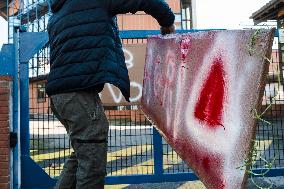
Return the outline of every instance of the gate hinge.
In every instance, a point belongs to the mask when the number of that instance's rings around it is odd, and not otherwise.
[[[17,133],[15,132],[10,132],[10,148],[15,148],[18,142]]]

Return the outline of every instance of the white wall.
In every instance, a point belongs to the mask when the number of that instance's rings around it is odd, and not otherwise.
[[[8,41],[8,25],[7,21],[5,21],[1,16],[0,18],[0,50],[1,48],[3,43],[7,43]]]
[[[196,5],[195,6],[196,10],[192,12],[196,12],[196,24],[194,24],[197,29],[237,29],[242,28],[242,25],[247,24],[253,24],[252,20],[249,20],[249,17],[256,11],[271,0],[195,0]]]

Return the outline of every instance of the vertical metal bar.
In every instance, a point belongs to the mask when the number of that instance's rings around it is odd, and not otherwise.
[[[180,18],[181,24],[180,22],[181,26],[180,24],[181,29],[180,27],[181,30],[184,29],[183,26],[183,20],[182,22],[183,18],[183,13],[182,12],[183,6],[182,1],[180,1]]]
[[[281,49],[284,48],[284,46],[282,42],[281,44],[280,38],[280,34],[278,34],[278,45],[279,61],[279,67],[280,77],[280,81],[282,85],[284,84],[283,77],[283,57],[284,51]],[[277,22],[277,26],[278,30],[277,29],[278,33],[280,28],[281,30],[281,22],[279,19]]]
[[[19,108],[20,110],[19,103],[19,99],[20,101],[19,94],[19,76],[18,71],[19,67],[19,62],[18,41],[19,43],[18,36],[18,31],[15,27],[14,30],[13,38],[14,44],[14,54],[15,58],[13,63],[14,65],[13,86],[13,131],[17,133],[17,136],[19,140],[20,138],[20,134],[19,115],[20,117]],[[20,157],[21,149],[21,142],[22,141],[18,140],[18,143],[15,148],[13,154],[13,185],[12,183],[13,188],[20,188],[21,182],[21,161]]]
[[[190,19],[189,17],[190,21],[188,22],[190,22],[190,26],[189,29],[192,29],[193,27],[193,17],[192,8],[192,4],[190,4],[189,7],[189,15]]]
[[[20,123],[21,141],[21,152],[22,156],[30,156],[30,145],[29,126],[29,69],[28,62],[20,62],[20,68],[19,73],[20,73],[19,77],[20,83]]]
[[[29,156],[30,154],[30,147],[29,124],[29,79],[28,74],[29,76],[28,62],[20,62],[20,110],[20,120],[21,140],[21,152],[22,156],[24,155]]]
[[[164,171],[163,170],[163,151],[162,138],[157,129],[153,127],[153,136],[154,154],[154,174],[157,175],[162,175]]]
[[[280,58],[279,65],[280,77],[280,81],[282,85],[284,84],[283,77],[283,65],[284,51],[282,50],[284,47],[283,43],[279,43],[279,60]]]

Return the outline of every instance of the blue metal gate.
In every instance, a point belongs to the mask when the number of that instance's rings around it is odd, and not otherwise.
[[[67,138],[65,134],[61,135],[51,133],[51,129],[57,120],[47,106],[42,114],[32,114],[28,104],[32,101],[30,89],[31,81],[29,72],[30,66],[30,61],[35,54],[42,50],[47,40],[46,33],[39,33],[20,32],[19,35],[19,65],[20,73],[19,77],[20,101],[20,131],[21,141],[22,188],[50,188],[54,186],[57,177],[62,169],[62,165],[70,153],[70,146]],[[165,142],[149,122],[140,119],[141,113],[137,112],[137,119],[134,123],[128,121],[127,116],[113,115],[114,118],[110,121],[116,129],[110,130],[109,136],[108,175],[106,179],[107,184],[130,184],[145,183],[166,182],[189,181],[198,179],[190,169]],[[264,157],[257,159],[253,167],[255,173],[262,173],[269,170],[266,176],[275,176],[284,175],[283,137],[284,133],[283,118],[279,112],[284,111],[279,108],[268,110],[267,118],[273,125],[261,122],[259,123],[257,136],[258,152]],[[160,31],[122,31],[121,36],[123,40],[131,40],[130,43],[143,39],[148,35],[158,34]],[[139,109],[139,106],[131,107],[106,107],[106,109]],[[265,98],[268,105],[272,100],[266,90]],[[273,167],[267,167],[265,160],[274,162]],[[273,78],[268,83],[268,89],[273,86]],[[185,30],[180,32],[193,32],[196,30]],[[126,126],[133,127],[136,129],[126,129]],[[272,64],[280,64],[276,59]],[[53,143],[58,143],[52,147]],[[280,99],[275,105],[279,103]]]
[[[123,184],[162,182],[168,182],[188,180],[196,180],[197,178],[186,165],[182,163],[169,147],[162,139],[160,135],[149,122],[141,123],[141,119],[134,123],[126,123],[125,114],[124,118],[118,117],[114,117],[112,121],[117,122],[119,129],[111,130],[109,136],[109,154],[113,154],[107,168],[110,175],[106,179],[107,184]],[[46,188],[53,187],[62,168],[58,165],[63,164],[65,160],[70,152],[70,147],[68,139],[65,135],[63,138],[58,137],[52,139],[57,139],[63,143],[59,150],[63,149],[65,151],[61,154],[56,151],[50,152],[42,142],[47,143],[51,141],[50,135],[46,137],[40,137],[41,133],[36,137],[34,133],[30,133],[33,122],[42,121],[49,123],[46,128],[38,128],[38,130],[49,130],[50,122],[57,121],[47,106],[47,115],[32,114],[28,104],[33,100],[29,97],[30,93],[29,62],[33,55],[41,50],[47,40],[46,33],[32,33],[20,32],[19,39],[20,49],[19,53],[20,63],[20,94],[21,98],[20,102],[21,112],[21,144],[22,178],[22,188]],[[163,156],[170,156],[174,156],[180,167],[187,170],[182,173],[164,173],[164,169]],[[159,31],[125,31],[121,33],[122,40],[132,40],[130,41],[145,39],[147,35],[159,34]],[[121,128],[126,126],[135,127],[133,132]],[[44,155],[52,153],[53,159]],[[133,143],[122,144],[121,139],[126,143],[130,141]],[[182,32],[193,32],[194,30],[188,31],[179,31]],[[135,166],[136,171],[130,170]],[[49,164],[54,160],[53,165]],[[165,154],[165,150],[170,154]],[[139,168],[136,164],[141,164]],[[167,165],[169,168],[171,165]]]

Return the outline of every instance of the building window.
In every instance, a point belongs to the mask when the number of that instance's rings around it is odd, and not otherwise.
[[[181,0],[181,10],[180,17],[179,19],[181,23],[180,24],[181,29],[191,29],[193,28],[192,23],[192,5],[191,0]]]
[[[40,104],[40,102],[45,102],[46,100],[45,85],[45,83],[38,83],[37,86],[37,100]]]
[[[181,30],[182,28],[181,24],[182,24],[181,14],[175,14],[175,24],[174,22],[175,26],[176,31],[177,30]]]

